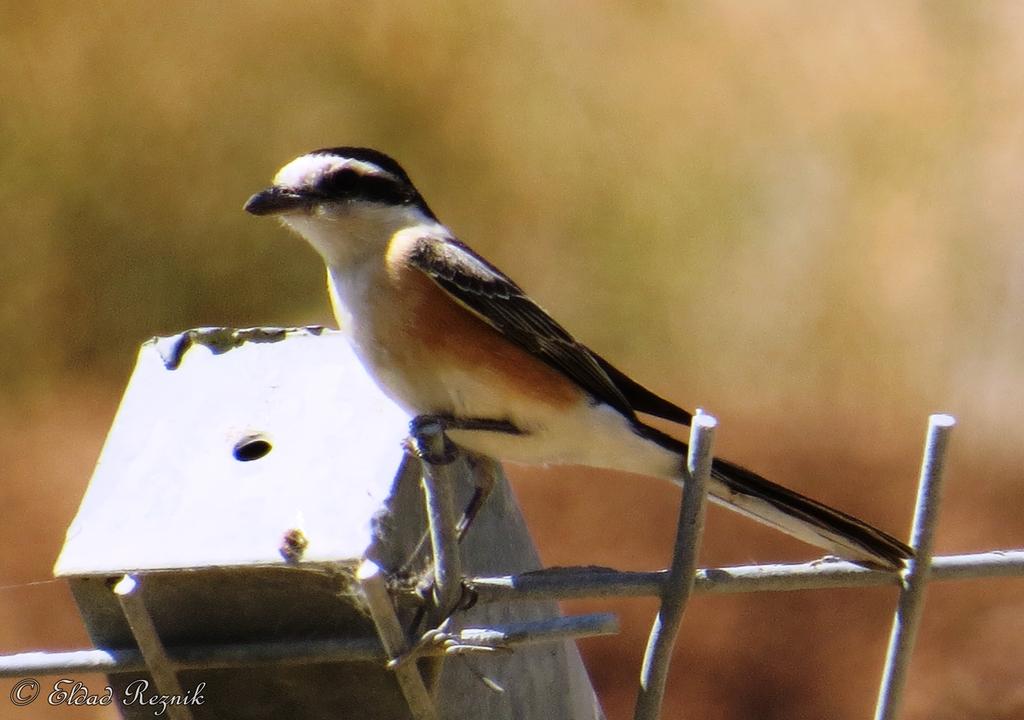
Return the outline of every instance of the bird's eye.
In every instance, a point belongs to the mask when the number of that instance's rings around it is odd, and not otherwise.
[[[317,190],[323,194],[332,197],[346,197],[351,196],[361,176],[351,169],[341,169],[325,175],[317,182]]]
[[[404,187],[397,179],[389,175],[365,174],[349,168],[342,168],[325,175],[317,182],[316,190],[325,197],[342,200],[361,200],[389,204],[400,204],[409,200],[408,188]]]

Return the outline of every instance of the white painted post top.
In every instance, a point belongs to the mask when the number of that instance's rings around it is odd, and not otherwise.
[[[216,328],[148,341],[143,347],[91,481],[55,567],[56,576],[113,575],[125,572],[204,567],[282,564],[280,549],[287,533],[298,529],[309,543],[302,555],[303,562],[360,560],[372,542],[371,521],[390,494],[403,455],[402,442],[407,433],[407,416],[375,387],[339,333],[316,328],[233,330]],[[256,455],[269,448],[264,456],[244,461],[235,457]]]

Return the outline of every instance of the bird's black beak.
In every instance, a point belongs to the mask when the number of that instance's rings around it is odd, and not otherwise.
[[[308,205],[310,199],[299,193],[279,187],[272,187],[251,196],[243,207],[245,211],[257,216],[268,215],[274,215],[296,210]]]

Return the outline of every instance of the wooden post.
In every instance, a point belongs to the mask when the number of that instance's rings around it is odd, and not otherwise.
[[[371,559],[387,580],[397,619],[407,629],[417,611],[410,594],[395,589],[416,579],[393,576],[398,570],[429,571],[429,552],[410,561],[426,530],[419,462],[403,453],[409,419],[378,391],[337,333],[315,329],[196,330],[145,344],[94,474],[54,571],[68,579],[96,647],[129,651],[141,646],[107,580],[129,574],[141,579],[137,602],[144,607],[170,670],[184,693],[204,682],[203,703],[189,708],[193,718],[311,717],[413,718],[369,613],[356,574],[361,562]],[[447,659],[432,698],[439,718],[589,719],[602,716],[573,642],[562,641]],[[456,507],[468,500],[477,482],[495,481],[495,488],[462,544],[462,572],[474,575],[511,574],[539,568],[539,562],[517,506],[496,464],[462,455],[454,466]],[[557,603],[542,601],[481,603],[451,616],[448,632],[558,617]],[[248,642],[257,650],[277,642],[345,642],[366,650],[317,662],[238,663]],[[175,668],[177,648],[237,645],[230,667]],[[147,672],[116,672],[109,677],[117,698],[133,679],[153,680]],[[152,718],[152,707],[120,705],[125,718]]]

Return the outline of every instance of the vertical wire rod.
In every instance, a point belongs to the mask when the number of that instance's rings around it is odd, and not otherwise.
[[[113,591],[120,605],[149,672],[160,695],[182,699],[177,702],[169,702],[166,709],[171,720],[192,720],[193,716],[189,708],[182,703],[186,697],[176,673],[176,667],[168,655],[142,597],[140,579],[131,575],[126,575],[114,586]]]
[[[697,557],[705,518],[707,485],[712,463],[712,445],[717,421],[712,416],[698,412],[692,421],[688,458],[672,562],[661,597],[661,605],[652,627],[644,657],[635,711],[635,720],[657,720],[660,712],[674,644],[686,605],[694,585]]]
[[[356,578],[388,660],[398,658],[409,649],[405,635],[394,609],[381,568],[370,560],[364,560],[357,570]],[[396,664],[393,669],[399,685],[414,720],[437,720],[437,711],[415,662]]]
[[[876,707],[875,720],[895,720],[899,712],[909,664],[924,603],[925,589],[931,572],[932,544],[940,501],[947,445],[956,420],[948,414],[935,414],[930,416],[921,470],[910,545],[915,549],[915,557],[908,561],[902,580],[900,595],[891,630],[886,659]]]
[[[427,511],[430,536],[433,554],[434,594],[436,603],[443,616],[455,608],[461,595],[461,556],[459,546],[459,534],[456,523],[454,507],[454,492],[455,480],[451,471],[453,456],[441,422],[429,421],[422,423],[414,423],[413,438],[421,463],[421,479]]]

